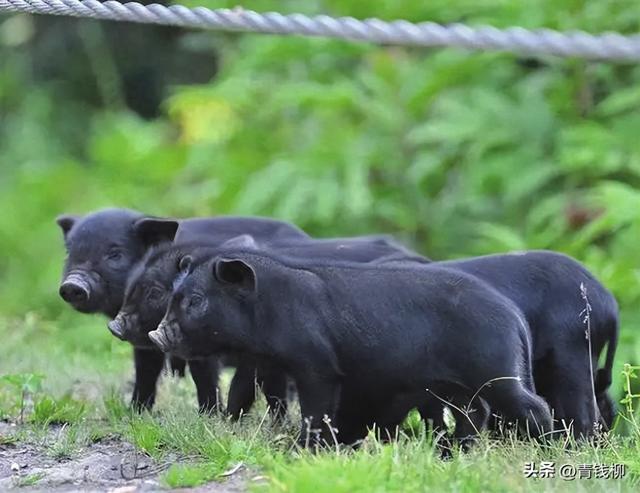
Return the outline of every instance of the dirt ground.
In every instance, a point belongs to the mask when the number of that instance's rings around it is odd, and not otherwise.
[[[15,434],[15,427],[0,421],[0,435],[5,443],[0,444],[0,492],[11,489],[33,492],[98,492],[121,493],[148,492],[167,490],[159,482],[159,475],[171,465],[171,461],[161,464],[156,463],[147,456],[136,451],[132,444],[113,438],[109,438],[89,445],[70,459],[54,459],[41,447],[31,444],[7,442],[7,438]],[[247,471],[240,470],[222,481],[186,490],[171,490],[176,491],[226,493],[239,493],[244,491],[248,477]],[[27,484],[33,478],[39,478],[32,484]]]

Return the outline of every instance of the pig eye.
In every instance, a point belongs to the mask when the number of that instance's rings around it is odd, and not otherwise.
[[[188,308],[197,308],[202,305],[203,301],[203,297],[199,295],[195,294],[191,296],[190,296],[188,300]]]
[[[110,250],[106,257],[109,261],[116,262],[120,261],[124,256],[122,252],[119,250]]]
[[[147,293],[146,298],[149,301],[157,301],[161,299],[164,295],[164,290],[159,287],[153,285]]]

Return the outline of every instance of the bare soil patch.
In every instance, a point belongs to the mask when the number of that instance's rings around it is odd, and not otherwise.
[[[169,489],[161,484],[159,477],[171,464],[172,460],[159,464],[149,457],[137,451],[132,444],[117,438],[107,438],[88,445],[68,459],[58,459],[51,456],[44,447],[29,443],[13,442],[11,438],[17,432],[17,427],[0,421],[0,491],[15,489],[32,492],[97,492],[126,493],[159,491]],[[213,482],[203,486],[186,490],[171,490],[176,491],[227,493],[238,493],[246,491],[247,472],[241,472],[219,482]]]

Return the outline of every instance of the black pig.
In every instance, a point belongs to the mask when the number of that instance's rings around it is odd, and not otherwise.
[[[201,236],[204,231],[216,228],[220,231],[228,231],[228,238],[234,237],[240,232],[283,234],[288,231],[291,237],[306,236],[301,230],[285,223],[268,219],[226,217],[178,221],[147,217],[138,212],[125,209],[109,209],[82,216],[61,215],[56,221],[63,231],[67,253],[63,278],[60,288],[60,295],[75,309],[84,313],[102,313],[113,319],[122,306],[127,278],[134,268],[152,246],[171,241],[177,236],[182,241]],[[151,408],[155,399],[156,383],[164,365],[164,355],[148,342],[139,341],[134,347],[134,358],[136,374],[132,403],[137,409]],[[213,409],[217,404],[217,381],[218,363],[214,358],[190,363],[190,370],[197,387],[201,409]],[[184,375],[185,362],[177,358],[171,358],[171,368]]]
[[[185,276],[176,283],[167,313],[158,329],[148,335],[163,351],[173,351],[186,357],[205,356],[220,350],[234,350],[252,353],[272,359],[287,369],[297,384],[303,420],[300,437],[304,443],[333,440],[331,426],[337,426],[340,440],[357,436],[358,430],[349,429],[370,423],[340,423],[340,400],[354,389],[361,395],[384,396],[389,402],[406,395],[421,395],[429,388],[444,392],[454,387],[459,394],[472,397],[475,392],[503,415],[527,424],[530,433],[536,436],[551,427],[551,418],[546,404],[532,390],[529,332],[524,319],[513,303],[474,277],[436,266],[422,265],[387,267],[342,262],[293,259],[260,252],[233,250],[206,256],[190,265]]]
[[[62,280],[59,290],[60,296],[75,309],[84,313],[101,313],[109,317],[115,316],[122,303],[127,278],[130,272],[152,245],[171,240],[176,233],[177,223],[157,225],[139,212],[125,209],[109,209],[82,216],[64,215],[57,218],[57,223],[63,231],[67,253]],[[164,363],[164,356],[148,345],[134,348],[134,358],[136,374],[132,403],[138,409],[152,407],[155,397],[155,385]],[[172,370],[184,375],[184,362],[178,359],[172,359]]]
[[[611,382],[611,371],[617,343],[618,329],[618,308],[615,298],[584,266],[566,255],[549,251],[530,251],[518,253],[493,255],[461,260],[442,262],[438,265],[467,273],[485,281],[516,304],[522,311],[529,324],[533,342],[533,371],[537,392],[546,399],[553,410],[555,419],[570,425],[576,437],[585,437],[592,433],[599,414],[607,427],[611,427],[615,413],[607,390]],[[581,285],[585,287],[590,307],[591,355],[585,333],[587,327],[584,322],[586,302],[581,293]],[[598,358],[607,344],[607,350],[604,367],[598,371]],[[590,362],[593,366],[594,376],[590,374]],[[595,388],[595,403],[592,382]]]
[[[166,310],[174,280],[178,276],[181,259],[189,255],[213,250],[225,238],[202,235],[194,243],[176,242],[152,250],[130,276],[122,309],[110,326],[118,336],[134,344],[149,344],[148,333],[156,329]],[[261,240],[258,235],[244,234],[222,243],[223,248],[240,247],[256,249],[261,248],[273,249],[286,255],[305,258],[347,260],[366,262],[401,252],[405,258],[412,258],[410,253],[387,237],[379,236],[319,240],[306,238],[288,238],[285,244],[281,238]],[[250,409],[255,399],[254,378],[264,392],[270,410],[276,419],[281,419],[286,409],[286,374],[268,361],[245,354],[235,354],[236,371],[230,386],[227,410],[234,419]]]

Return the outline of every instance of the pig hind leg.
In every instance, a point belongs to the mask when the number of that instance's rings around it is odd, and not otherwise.
[[[570,358],[571,353],[564,352],[561,360],[556,360],[553,366],[554,376],[553,384],[546,395],[553,412],[559,434],[564,430],[570,429],[575,438],[588,438],[594,431],[594,425],[599,419],[599,413],[596,409],[597,405],[594,401],[592,382],[586,348],[583,357]]]
[[[453,406],[450,408],[456,422],[453,437],[466,451],[479,432],[486,428],[490,414],[490,409],[486,402],[481,397],[475,397],[471,403],[470,399],[474,396],[459,395],[454,399]]]
[[[449,394],[446,400],[450,402],[451,406],[447,406],[441,400],[431,394],[418,409],[428,428],[430,420],[434,431],[445,432],[438,444],[442,457],[446,458],[450,457],[453,446],[452,442],[446,434],[447,430],[444,420],[444,408],[448,407],[455,419],[455,426],[452,438],[454,442],[459,443],[463,450],[467,450],[479,432],[486,428],[491,409],[484,400],[465,391],[461,390]]]
[[[506,379],[493,382],[482,390],[481,394],[490,406],[501,414],[507,422],[516,421],[526,437],[539,438],[552,430],[552,421],[548,406],[542,398],[538,396],[531,390],[526,388],[519,379]]]

